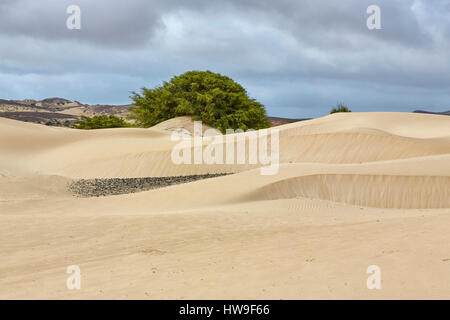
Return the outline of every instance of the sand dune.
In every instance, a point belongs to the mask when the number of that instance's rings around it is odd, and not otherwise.
[[[84,131],[62,128],[52,128],[36,125],[22,124],[15,126],[16,121],[1,119],[0,133],[4,138],[0,145],[5,154],[21,154],[16,164],[39,173],[65,176],[73,178],[122,177],[137,177],[181,175],[230,172],[237,172],[257,167],[253,165],[212,166],[196,165],[174,165],[171,160],[170,153],[176,142],[170,141],[171,129],[178,125],[182,128],[192,129],[192,124],[186,123],[186,118],[158,125],[156,129],[115,129]],[[337,163],[354,163],[412,158],[450,153],[450,130],[446,122],[447,118],[434,115],[402,114],[360,114],[356,113],[351,116],[332,116],[280,126],[280,163],[310,162]],[[408,132],[400,126],[386,125],[388,117],[400,123],[407,123],[410,128]],[[418,118],[422,117],[430,129],[426,132]],[[423,138],[416,138],[419,132],[423,132]],[[371,115],[375,119],[369,129]],[[364,128],[356,129],[353,119],[358,127],[364,124]],[[403,133],[402,137],[391,132]]]
[[[406,113],[378,112],[373,113],[336,113],[325,117],[302,122],[289,124],[284,126],[284,130],[294,134],[311,134],[337,132],[355,129],[365,129],[383,131],[389,134],[407,137],[425,139],[425,138],[448,137],[449,135],[448,118],[437,115],[428,115],[424,118],[422,114]]]
[[[353,113],[335,115],[280,126],[280,168],[276,175],[260,175],[259,164],[227,165],[175,165],[169,156],[176,143],[170,139],[173,130],[180,127],[192,132],[192,123],[188,118],[173,119],[149,129],[111,129],[87,131],[52,127],[0,119],[0,285],[0,298],[232,298],[375,298],[450,298],[448,269],[450,218],[450,118],[437,115],[392,113]],[[123,178],[172,176],[226,172],[235,174],[131,194],[77,199],[66,187],[71,180],[82,178]],[[366,288],[366,267],[373,264],[379,265],[383,273],[383,289],[373,291]],[[69,291],[66,287],[66,266],[79,264],[83,275],[82,290]]]
[[[320,199],[356,205],[383,208],[450,208],[450,177],[422,176],[364,175],[350,175],[320,174],[288,179],[273,184],[258,191],[258,200],[271,200],[296,198],[300,197],[312,199]]]

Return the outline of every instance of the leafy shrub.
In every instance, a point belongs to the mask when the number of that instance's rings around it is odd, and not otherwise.
[[[78,129],[96,129],[113,128],[130,127],[131,125],[121,118],[113,115],[100,115],[92,117],[81,116],[81,120],[75,121],[72,127]]]
[[[341,112],[351,112],[351,110],[346,106],[342,103],[338,103],[336,107],[331,110],[330,114]]]
[[[141,88],[142,94],[134,92],[131,97],[134,102],[135,107],[131,108],[132,114],[129,119],[135,119],[137,126],[149,127],[166,120],[180,116],[192,116],[193,120],[199,120],[224,132],[228,128],[236,129],[240,128],[244,130],[266,128],[271,125],[267,120],[265,108],[262,104],[253,99],[249,98],[245,89],[230,78],[210,71],[190,71],[178,76],[173,77],[169,82],[165,82],[160,86],[154,89]]]
[[[47,126],[61,126],[61,124],[59,120],[55,119],[51,119],[49,120],[44,124]]]

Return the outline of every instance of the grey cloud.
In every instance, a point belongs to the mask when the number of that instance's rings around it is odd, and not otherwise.
[[[215,1],[197,0],[193,1],[133,0],[124,1],[90,0],[63,0],[59,1],[49,0],[17,0],[3,2],[0,8],[2,15],[0,22],[0,32],[9,35],[15,34],[50,40],[63,40],[70,39],[90,42],[94,45],[120,46],[143,46],[154,33],[156,29],[164,27],[160,18],[165,14],[182,10],[190,10],[203,13],[206,20],[211,13],[218,12],[227,13],[234,9],[236,14],[241,15],[257,24],[275,25],[303,41],[322,48],[351,47],[349,35],[376,36],[379,41],[393,41],[415,46],[425,44],[428,40],[410,8],[416,1],[408,0],[377,0],[382,9],[384,31],[370,34],[365,26],[365,9],[374,1],[362,0],[334,1],[316,0],[281,0],[277,1],[245,0]],[[79,5],[82,11],[82,30],[75,32],[66,29],[65,22],[67,18],[66,9],[71,4]],[[448,8],[443,1],[439,6],[448,12]]]
[[[38,1],[30,0],[18,0],[13,2],[3,3],[1,8],[0,33],[8,35],[17,35],[52,41],[63,41],[70,40],[87,42],[94,46],[114,46],[118,47],[135,46],[145,44],[152,33],[159,25],[160,6],[156,1],[133,0],[124,1],[88,0],[80,0],[76,1],[66,0],[57,1],[47,0]],[[82,26],[81,30],[67,30],[66,21],[69,16],[66,12],[68,5],[76,4],[81,8]]]
[[[450,88],[450,25],[450,5],[448,1],[404,0],[360,0],[332,1],[318,0],[288,1],[238,0],[220,1],[192,0],[188,1],[136,0],[120,1],[94,0],[40,0],[2,0],[0,7],[0,98],[18,98],[16,93],[59,95],[92,103],[125,103],[129,92],[143,86],[155,86],[173,75],[192,69],[208,69],[227,74],[244,84],[255,98],[263,100],[273,115],[277,114],[276,110],[296,110],[296,104],[311,116],[339,100],[345,100],[364,108],[390,106],[403,110],[409,105],[429,101],[431,107],[438,107],[440,100],[443,106],[448,96],[444,91]],[[369,31],[366,27],[366,8],[376,2],[382,9],[382,30]],[[69,4],[78,4],[82,11],[82,30],[72,31],[66,28],[66,9]]]

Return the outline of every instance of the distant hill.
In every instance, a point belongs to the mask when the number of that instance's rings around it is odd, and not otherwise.
[[[433,114],[441,115],[445,115],[450,116],[450,109],[449,111],[439,112],[433,112],[421,110],[416,110],[412,112],[416,113]]]
[[[10,119],[56,126],[69,126],[83,115],[91,117],[97,115],[115,115],[123,118],[129,114],[129,108],[133,105],[93,105],[83,104],[77,101],[71,101],[66,99],[54,97],[41,100],[26,99],[24,100],[8,100],[0,99],[0,117],[10,118]]]

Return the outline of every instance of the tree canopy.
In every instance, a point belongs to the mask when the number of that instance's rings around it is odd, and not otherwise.
[[[244,130],[267,128],[270,124],[267,119],[264,106],[255,100],[250,98],[244,88],[230,78],[210,71],[190,71],[178,76],[173,77],[169,82],[165,82],[160,86],[153,89],[142,88],[140,93],[133,92],[131,97],[134,102],[135,107],[131,108],[132,113],[129,119],[134,119],[136,124],[143,127],[150,127],[160,122],[179,116],[192,116],[193,120],[200,120],[204,123],[214,127],[223,132],[227,129],[236,129],[240,128]]]

